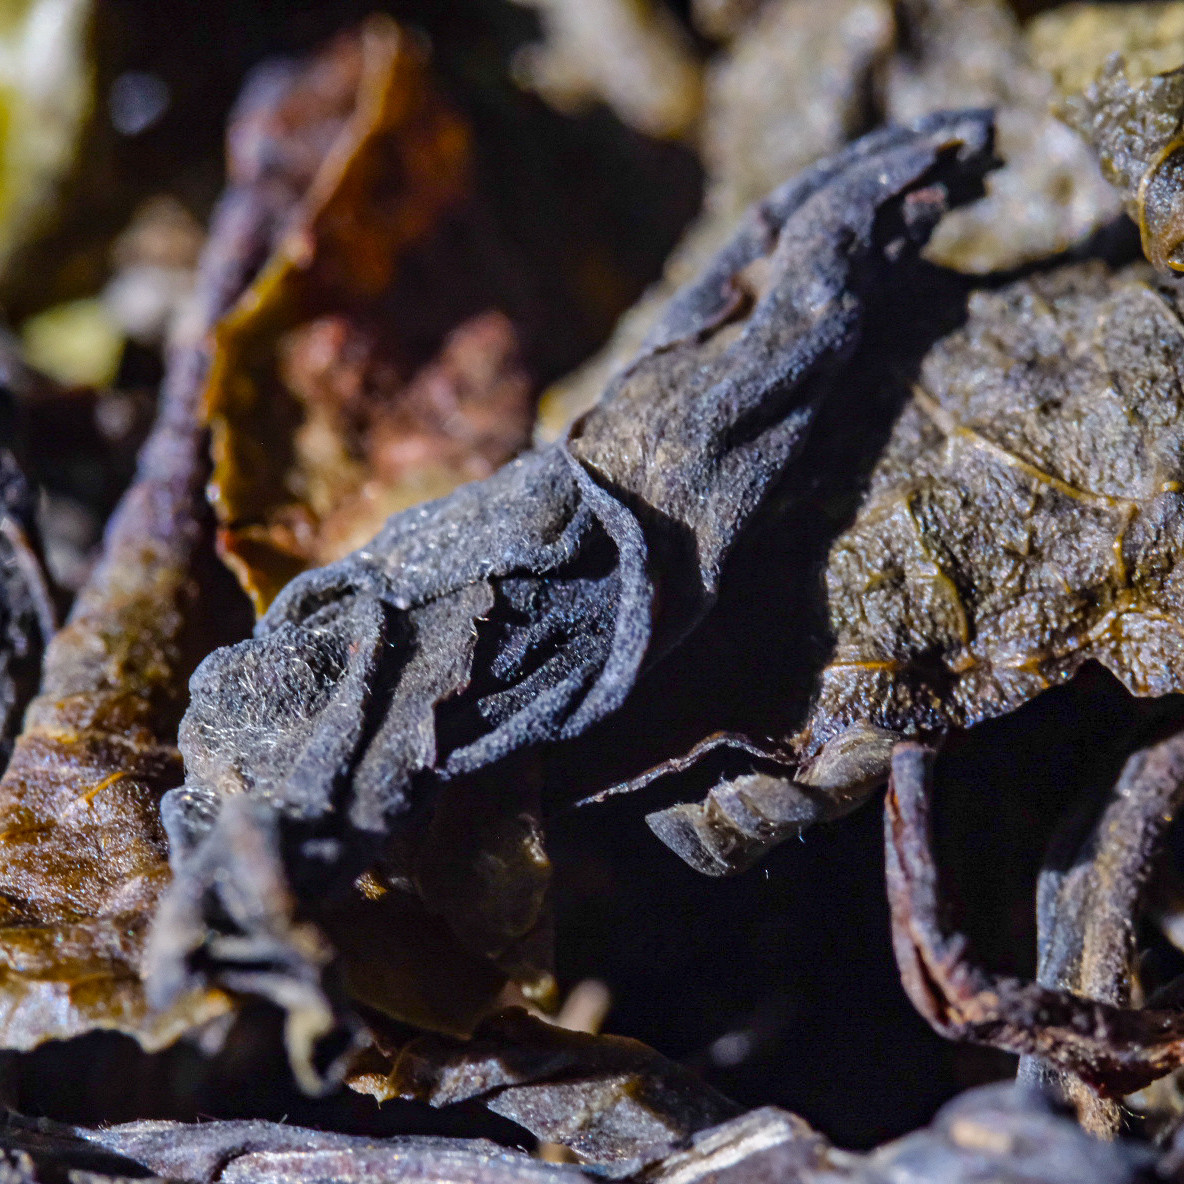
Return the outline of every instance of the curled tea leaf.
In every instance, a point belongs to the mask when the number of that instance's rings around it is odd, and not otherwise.
[[[932,857],[930,828],[932,751],[914,743],[902,743],[895,750],[885,812],[886,865],[893,926],[893,942],[905,989],[915,1006],[938,1031],[952,1039],[981,1043],[1032,1056],[1075,1075],[1105,1096],[1120,1097],[1161,1077],[1184,1062],[1184,1018],[1179,1011],[1123,1008],[1061,989],[986,973],[973,962],[966,939],[945,929],[938,873]],[[1126,789],[1131,796],[1178,794],[1184,775],[1184,746],[1178,737],[1164,745],[1143,767],[1134,770]]]
[[[792,745],[799,763],[792,780],[774,775],[719,786],[703,805],[680,805],[653,817],[650,824],[685,858],[716,875],[746,865],[803,825],[850,810],[885,778],[894,737],[936,734],[1004,714],[1095,660],[1109,668],[1134,695],[1161,695],[1184,688],[1184,639],[1179,584],[1184,478],[1178,462],[1184,415],[1180,289],[1139,269],[1115,274],[1096,263],[1065,267],[971,297],[966,325],[936,342],[923,360],[913,396],[900,415],[853,522],[831,546],[825,578],[834,654],[819,676],[814,704]]]
[[[867,287],[920,245],[947,206],[975,195],[990,161],[990,116],[973,112],[938,116],[867,138],[787,185],[755,208],[700,280],[679,292],[638,358],[565,442],[532,453],[443,500],[393,517],[370,544],[337,564],[305,574],[288,585],[247,643],[212,654],[195,675],[182,738],[188,783],[166,803],[178,874],[174,918],[186,923],[157,927],[155,974],[163,998],[244,963],[284,968],[289,953],[239,918],[234,957],[210,959],[222,918],[236,913],[225,887],[255,874],[232,860],[228,827],[244,825],[242,810],[223,817],[223,802],[242,794],[259,806],[251,824],[271,829],[300,909],[291,922],[298,927],[380,858],[399,858],[395,840],[414,835],[415,807],[434,798],[439,786],[478,774],[510,756],[583,731],[621,706],[643,665],[663,655],[697,624],[716,597],[721,566],[767,491],[794,461],[820,401],[859,337]]]
[[[1069,825],[1055,843],[1041,875],[1037,901],[1039,955],[1038,978],[1041,985],[1069,990],[1079,995],[1120,1006],[1130,1006],[1139,986],[1136,932],[1149,884],[1162,860],[1165,837],[1184,799],[1184,744],[1177,736],[1131,756],[1084,840],[1073,844],[1081,825]],[[1117,1102],[1100,1099],[1084,1082],[1033,1057],[1021,1063],[1019,1079],[1037,1083],[1073,1103],[1085,1128],[1103,1136],[1112,1136],[1120,1129],[1121,1113]]]
[[[160,1048],[194,1025],[226,1011],[231,1002],[223,991],[203,989],[182,996],[166,1011],[155,1011],[145,999],[140,973],[147,928],[170,876],[160,797],[182,779],[175,739],[188,676],[206,650],[241,629],[241,616],[213,550],[213,526],[204,495],[210,465],[200,403],[209,364],[208,333],[253,276],[265,247],[282,225],[292,205],[284,171],[292,162],[273,150],[271,115],[294,81],[292,74],[267,69],[249,83],[232,126],[232,183],[218,207],[199,269],[192,305],[181,319],[170,347],[156,424],[141,453],[135,480],[108,523],[101,559],[78,596],[69,620],[47,649],[40,693],[30,706],[0,791],[0,1045],[24,1049],[98,1028],[126,1031],[148,1048]]]
[[[740,212],[769,189],[873,127],[910,122],[936,109],[972,104],[995,109],[1002,166],[988,179],[985,199],[950,212],[925,250],[927,257],[944,266],[979,275],[1032,264],[1077,245],[1121,216],[1121,198],[1106,181],[1089,146],[1051,112],[1060,60],[1047,57],[1046,40],[1028,34],[1004,0],[838,0],[771,0],[760,7],[708,71],[701,151],[707,178],[702,211],[667,262],[663,282],[623,318],[605,350],[546,392],[540,408],[539,438],[551,439],[594,403],[608,377],[627,363],[658,318],[668,294],[695,274],[726,238]],[[1097,23],[1121,23],[1111,4]],[[1077,38],[1069,58],[1080,58],[1089,47]]]

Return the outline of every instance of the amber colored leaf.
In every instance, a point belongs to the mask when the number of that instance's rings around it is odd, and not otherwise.
[[[436,92],[423,47],[387,19],[375,17],[356,36],[342,38],[332,50],[333,84],[304,99],[321,107],[320,139],[328,143],[293,216],[259,276],[218,325],[206,405],[213,437],[212,497],[220,525],[219,550],[262,612],[289,579],[305,568],[333,560],[364,542],[390,513],[487,474],[522,446],[529,428],[531,391],[519,363],[517,338],[506,318],[493,312],[458,325],[435,360],[411,374],[399,352],[362,312],[389,289],[410,249],[421,244],[468,191],[471,167],[468,126]]]
[[[145,1004],[138,973],[140,949],[158,897],[168,880],[167,848],[158,813],[159,796],[182,775],[174,740],[187,675],[198,657],[187,644],[201,596],[217,569],[201,571],[202,547],[213,543],[203,521],[204,437],[197,426],[195,370],[200,364],[196,346],[176,351],[160,421],[144,455],[136,481],[111,520],[100,564],[80,594],[70,619],[48,648],[40,697],[33,701],[0,790],[0,1044],[18,1049],[103,1026],[136,1033],[149,1047],[165,1043],[191,1023],[225,1008],[225,999],[209,991],[190,996],[165,1015],[153,1016]]]
[[[230,999],[218,989],[190,992],[163,1013],[152,1010],[145,999],[139,972],[145,936],[170,874],[159,806],[162,793],[183,778],[175,737],[190,673],[206,650],[244,627],[229,581],[214,552],[214,525],[204,497],[210,462],[200,403],[210,359],[209,331],[251,280],[263,249],[287,219],[302,166],[291,132],[316,111],[283,107],[309,76],[264,70],[248,84],[231,128],[230,185],[216,210],[193,301],[170,346],[157,421],[140,457],[135,480],[109,521],[100,561],[77,598],[69,620],[47,648],[39,697],[32,701],[0,790],[0,1045],[19,1049],[103,1027],[128,1032],[150,1048],[160,1047],[194,1024],[228,1009]]]
[[[567,1031],[513,1008],[486,1021],[470,1041],[458,1043],[432,1036],[418,1039],[400,1050],[388,1075],[368,1074],[351,1079],[351,1087],[384,1100],[394,1097],[414,1098],[438,1107],[475,1099],[542,1139],[567,1146],[587,1161],[611,1165],[622,1175],[663,1157],[694,1133],[737,1115],[739,1108],[683,1068],[636,1040]]]
[[[247,642],[212,653],[194,676],[182,738],[188,780],[165,803],[178,877],[153,939],[155,980],[164,999],[207,976],[248,976],[281,1005],[292,980],[307,984],[302,928],[379,859],[393,861],[393,879],[418,885],[455,924],[497,958],[518,956],[505,939],[529,939],[545,867],[535,848],[531,755],[546,743],[579,735],[622,705],[644,665],[654,663],[698,624],[716,599],[722,565],[768,491],[795,462],[818,407],[863,329],[863,302],[874,280],[915,252],[946,209],[977,194],[992,160],[990,115],[976,111],[944,114],[869,137],[784,186],[752,210],[701,278],[678,293],[640,355],[564,442],[534,451],[441,500],[395,515],[363,549],[289,583]],[[513,809],[501,814],[518,867],[469,877],[482,899],[467,904],[447,860],[451,832],[444,826],[432,870],[414,856],[425,811],[480,820],[482,811],[463,805],[466,779],[497,778]],[[300,906],[288,923],[264,907],[276,868],[254,868],[236,852],[271,850]],[[242,832],[255,826],[269,836],[248,844]],[[499,854],[482,839],[470,849]]]

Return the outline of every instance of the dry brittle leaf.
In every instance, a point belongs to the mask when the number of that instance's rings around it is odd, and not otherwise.
[[[370,544],[339,563],[301,576],[285,589],[248,643],[212,654],[195,676],[182,740],[189,780],[166,804],[179,880],[154,935],[155,978],[164,998],[206,978],[247,975],[282,1005],[293,980],[305,989],[305,925],[379,859],[399,857],[392,840],[415,839],[415,824],[441,785],[506,767],[505,758],[580,733],[621,706],[642,667],[667,652],[695,626],[716,598],[721,566],[768,490],[793,463],[830,381],[860,336],[865,285],[914,253],[946,208],[975,194],[991,161],[989,115],[973,112],[939,116],[867,138],[781,189],[755,209],[701,279],[678,294],[641,355],[567,441],[532,453],[441,501],[394,516]],[[261,886],[284,878],[299,903],[286,941],[281,904]],[[272,852],[258,868],[235,853]],[[531,842],[514,847],[529,860]]]
[[[101,559],[76,600],[70,619],[48,647],[39,697],[32,702],[0,790],[0,1044],[20,1049],[101,1027],[128,1032],[149,1048],[161,1047],[200,1021],[226,1011],[230,1002],[222,991],[200,989],[161,1013],[147,1006],[139,966],[147,929],[168,879],[167,844],[159,814],[160,795],[182,778],[175,738],[188,676],[206,649],[242,628],[241,616],[213,550],[213,526],[204,497],[210,462],[200,406],[209,360],[208,333],[250,280],[266,245],[281,228],[293,204],[285,170],[300,167],[277,150],[273,113],[298,80],[291,74],[264,69],[249,85],[232,128],[231,186],[222,199],[200,266],[195,297],[172,342],[156,425],[142,452],[135,480],[108,524]]]
[[[298,206],[262,272],[218,326],[206,405],[213,435],[213,501],[220,523],[219,546],[261,612],[296,572],[338,557],[368,537],[391,511],[485,473],[472,471],[473,457],[495,466],[521,445],[529,412],[526,382],[516,370],[514,333],[502,319],[461,327],[434,370],[407,384],[400,358],[387,356],[376,328],[359,314],[387,291],[410,249],[427,238],[468,187],[470,167],[469,132],[463,120],[434,92],[423,48],[386,19],[374,18],[358,35],[345,35],[322,56],[276,118],[300,167],[288,173]]]
[[[814,704],[793,745],[798,766],[793,780],[760,772],[716,787],[704,804],[675,806],[649,819],[661,838],[701,869],[717,875],[747,865],[771,845],[813,822],[851,809],[885,778],[893,741],[901,735],[936,735],[1006,713],[1095,660],[1110,668],[1134,695],[1161,695],[1184,687],[1178,554],[1183,529],[1180,454],[1184,431],[1180,289],[1137,267],[1115,275],[1101,262],[1057,269],[994,291],[974,292],[966,325],[935,343],[924,359],[912,398],[901,414],[852,525],[832,544],[825,587],[835,652],[818,679]]]
[[[901,416],[855,523],[833,546],[826,579],[836,648],[799,747],[806,761],[817,761],[830,740],[853,722],[897,732],[940,731],[1005,713],[1093,659],[1110,668],[1134,695],[1160,695],[1184,686],[1184,638],[1179,629],[1177,537],[1183,525],[1180,460],[1184,423],[1181,292],[1137,270],[1112,276],[1102,264],[1075,266],[972,298],[967,326],[936,345],[924,362],[913,401]]]

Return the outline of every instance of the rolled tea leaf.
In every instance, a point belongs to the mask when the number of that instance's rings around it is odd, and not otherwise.
[[[990,115],[962,111],[870,136],[791,182],[754,208],[701,278],[678,293],[640,354],[564,441],[533,453],[435,503],[394,516],[370,544],[334,565],[298,577],[281,593],[249,642],[212,654],[195,675],[182,738],[188,781],[165,804],[179,882],[154,936],[154,975],[161,998],[233,973],[240,962],[265,975],[278,1002],[305,924],[409,833],[413,807],[431,800],[436,786],[484,771],[514,753],[579,734],[621,706],[638,676],[696,626],[716,598],[721,568],[747,522],[799,452],[818,406],[860,337],[865,296],[891,281],[902,257],[916,251],[946,208],[977,194],[992,160]],[[271,915],[263,932],[253,928],[251,879],[275,874],[236,861],[234,851],[275,852],[297,903],[289,945]],[[275,830],[275,837],[244,845],[243,827]],[[242,796],[253,806],[226,812],[224,803]]]

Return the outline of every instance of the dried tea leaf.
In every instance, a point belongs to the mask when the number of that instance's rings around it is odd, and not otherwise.
[[[921,1184],[969,1184],[984,1180],[1049,1184],[1134,1184],[1150,1171],[1155,1157],[1149,1148],[1132,1143],[1105,1143],[1092,1138],[1036,1091],[1001,1084],[970,1090],[945,1105],[928,1126],[862,1155],[837,1151],[797,1116],[770,1107],[756,1110],[694,1136],[689,1150],[674,1153],[639,1177],[654,1184],[763,1184],[769,1180],[798,1184],[877,1184],[904,1179]]]
[[[54,633],[55,615],[47,578],[35,545],[36,538],[34,493],[11,450],[0,446],[0,768],[7,765],[26,705],[36,692],[43,649]]]
[[[652,137],[677,137],[689,134],[699,117],[701,102],[701,69],[691,41],[662,0],[514,0],[539,12],[544,40],[522,48],[516,56],[514,67],[521,81],[562,112],[577,112],[597,101],[605,102],[624,123]]]
[[[1124,1008],[1061,989],[986,972],[974,962],[966,938],[946,929],[938,871],[933,860],[930,816],[933,751],[909,741],[896,746],[885,810],[885,858],[895,952],[905,990],[916,1007],[937,1031],[951,1039],[985,1044],[1034,1057],[1076,1076],[1104,1096],[1117,1098],[1162,1077],[1184,1062],[1184,1015],[1174,1008]],[[1184,745],[1178,737],[1166,743],[1146,766],[1133,770],[1125,789],[1139,797],[1177,794],[1184,769]]]
[[[1064,95],[1059,112],[1097,151],[1104,173],[1127,197],[1128,209],[1140,228],[1144,253],[1158,269],[1184,270],[1184,203],[1180,196],[1184,154],[1184,5],[1139,5],[1130,13],[1106,14],[1084,6],[1045,16],[1033,34]]]
[[[1037,901],[1038,923],[1038,983],[1118,1006],[1130,1006],[1141,985],[1137,962],[1136,929],[1151,879],[1161,861],[1165,837],[1184,798],[1184,740],[1177,736],[1131,756],[1084,840],[1076,816],[1055,840],[1041,873]],[[1119,1103],[1101,1098],[1077,1077],[1031,1058],[1021,1062],[1019,1077],[1073,1103],[1085,1128],[1104,1137],[1113,1137],[1120,1128],[1122,1113]]]
[[[532,453],[441,501],[395,516],[365,549],[289,584],[247,643],[212,654],[195,675],[182,735],[188,781],[165,805],[179,879],[154,934],[154,976],[163,998],[212,976],[249,973],[280,1003],[301,959],[303,924],[412,828],[412,807],[431,799],[433,786],[479,773],[513,753],[578,734],[622,704],[643,664],[654,661],[694,627],[715,598],[721,565],[768,489],[792,463],[829,381],[859,337],[864,293],[922,241],[948,204],[973,196],[991,162],[988,114],[948,114],[869,137],[791,183],[757,207],[702,278],[678,294],[641,355],[567,441]],[[300,905],[287,943],[281,917],[254,907],[277,872],[238,861],[235,851],[271,851]],[[241,831],[261,827],[275,835],[248,842]]]
[[[1134,695],[1161,695],[1184,687],[1184,648],[1177,559],[1184,526],[1180,456],[1184,419],[1180,288],[1137,268],[1116,275],[1099,263],[1062,268],[971,297],[966,325],[935,343],[923,361],[913,397],[899,417],[854,522],[831,546],[825,585],[835,652],[819,678],[815,702],[793,746],[799,764],[794,783],[763,773],[718,787],[703,805],[680,805],[650,818],[661,838],[703,871],[720,874],[751,863],[763,850],[812,822],[853,808],[886,776],[893,739],[902,735],[936,735],[1009,712],[1048,687],[1066,681],[1089,659],[1105,664]]]
[[[479,1098],[492,1111],[520,1124],[539,1138],[569,1147],[587,1162],[611,1166],[615,1175],[630,1175],[684,1143],[691,1134],[733,1117],[740,1109],[679,1066],[635,1040],[567,1031],[514,1008],[485,1022],[470,1041],[460,1044],[426,1036],[401,1049],[387,1077],[370,1076],[350,1083],[380,1101],[399,1096],[424,1101],[439,1107]]]
[[[387,291],[408,250],[425,238],[467,189],[470,135],[462,119],[434,93],[423,49],[387,19],[374,17],[358,34],[343,36],[313,64],[273,117],[291,163],[286,181],[299,204],[262,271],[218,326],[206,404],[213,437],[212,498],[220,524],[219,547],[261,613],[288,579],[304,568],[338,557],[372,533],[390,511],[475,476],[463,462],[485,442],[499,464],[521,443],[526,403],[523,380],[514,373],[512,330],[501,321],[460,330],[433,372],[422,374],[396,410],[385,406],[403,394],[397,365],[383,357],[380,343],[355,314]],[[479,422],[509,411],[510,424],[491,427]],[[407,489],[409,468],[421,480]]]
[[[986,1179],[1004,1182],[1039,1181],[1043,1184],[1134,1184],[1152,1171],[1154,1155],[1147,1147],[1131,1142],[1109,1143],[1094,1139],[1037,1092],[1003,1083],[968,1091],[943,1107],[929,1126],[883,1146],[865,1156],[843,1158],[839,1171],[821,1173],[813,1179],[830,1183],[846,1178],[853,1184],[872,1184],[905,1178],[924,1184],[965,1184]]]
[[[676,1150],[643,1173],[642,1178],[657,1184],[755,1184],[762,1181],[798,1182],[813,1178],[816,1172],[847,1170],[854,1166],[855,1157],[832,1157],[829,1143],[798,1116],[774,1107],[762,1107],[708,1129],[693,1133],[686,1150]]]
[[[1065,681],[1088,659],[1100,661],[1136,695],[1161,695],[1184,686],[1184,654],[1176,561],[1182,509],[1179,461],[1184,424],[1181,291],[1136,269],[1113,276],[1100,263],[1068,268],[972,298],[967,326],[936,345],[925,360],[914,398],[899,420],[855,523],[832,547],[827,583],[836,648],[799,747],[806,760],[818,762],[826,745],[852,722],[908,733],[967,726],[1012,709],[1048,686]]]
[[[247,88],[232,129],[232,184],[220,203],[201,263],[194,300],[171,345],[156,425],[142,452],[135,480],[108,524],[101,560],[77,598],[69,620],[47,649],[40,695],[32,702],[0,791],[0,1045],[20,1049],[102,1027],[130,1033],[148,1048],[159,1048],[196,1023],[229,1008],[222,991],[203,989],[178,998],[170,1009],[156,1013],[145,1001],[139,969],[148,926],[169,877],[166,840],[159,816],[160,795],[182,779],[175,731],[185,699],[185,681],[202,654],[240,626],[213,548],[213,528],[204,497],[209,465],[199,406],[209,361],[208,332],[246,285],[292,205],[281,179],[288,161],[273,149],[271,114],[293,81],[291,75],[264,70]]]
[[[588,1180],[574,1167],[548,1164],[484,1140],[407,1136],[371,1138],[263,1121],[210,1121],[190,1124],[166,1121],[142,1121],[96,1129],[78,1128],[8,1113],[0,1126],[3,1178],[12,1184],[49,1184],[68,1179],[97,1184],[113,1184],[139,1178],[165,1179],[183,1184],[340,1184],[446,1180],[464,1184],[540,1184]]]
[[[796,1115],[770,1107],[752,1111],[691,1135],[688,1145],[629,1177],[641,1184],[877,1184],[905,1178],[923,1184],[971,1184],[984,1180],[1030,1184],[1136,1184],[1140,1181],[1177,1178],[1179,1149],[1159,1154],[1143,1143],[1097,1141],[1033,1091],[1002,1084],[967,1091],[942,1108],[930,1125],[865,1154],[837,1151]],[[136,1122],[99,1129],[79,1128],[7,1113],[0,1130],[4,1178],[15,1184],[52,1184],[66,1178],[104,1184],[148,1176],[192,1184],[319,1184],[326,1181],[456,1181],[460,1184],[541,1184],[605,1178],[603,1166],[584,1173],[576,1165],[548,1163],[482,1140],[406,1136],[367,1138],[260,1121]]]
[[[738,213],[784,179],[879,123],[907,123],[933,110],[972,103],[996,109],[1003,167],[990,178],[987,198],[946,217],[925,252],[935,262],[975,274],[1015,268],[1070,248],[1121,215],[1121,200],[1105,180],[1091,149],[1049,110],[1057,94],[1054,63],[1045,63],[1043,39],[1033,48],[1004,0],[859,0],[769,0],[708,71],[701,153],[708,176],[702,211],[668,261],[662,283],[623,318],[608,345],[594,359],[547,391],[540,407],[539,439],[554,439],[595,402],[606,380],[628,362],[659,316],[668,294],[694,275],[726,238]]]

